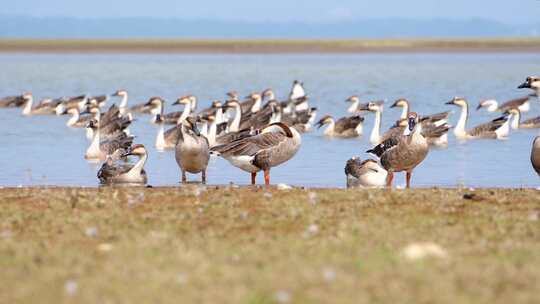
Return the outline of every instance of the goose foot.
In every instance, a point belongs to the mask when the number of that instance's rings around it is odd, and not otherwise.
[[[394,175],[394,173],[389,171],[386,178],[386,186],[387,188],[391,188],[392,186]]]
[[[268,169],[266,170],[264,170],[264,174],[265,184],[267,191],[270,187],[270,170]]]
[[[206,170],[203,170],[202,173],[202,184],[206,184]]]
[[[256,172],[252,172],[251,175],[251,185],[253,185],[253,187],[256,183],[256,177],[257,173]]]
[[[412,175],[412,172],[408,171],[406,173],[406,189],[410,189],[410,183]]]
[[[183,170],[182,173],[181,181],[183,184],[187,183],[187,179],[186,174]]]

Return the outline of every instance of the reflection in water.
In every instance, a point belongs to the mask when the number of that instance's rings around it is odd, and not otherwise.
[[[290,55],[261,56],[257,55],[206,56],[172,55],[0,55],[0,61],[3,71],[0,75],[0,96],[18,94],[23,91],[31,91],[37,99],[67,95],[112,93],[120,87],[129,90],[129,104],[141,103],[151,96],[158,95],[170,101],[182,95],[193,94],[199,97],[201,108],[206,107],[214,98],[224,99],[226,91],[237,90],[243,96],[255,90],[259,91],[272,87],[281,99],[286,97],[292,81],[297,78],[304,81],[312,105],[319,108],[318,115],[331,114],[337,117],[347,115],[345,98],[357,93],[362,100],[386,99],[382,127],[385,131],[400,115],[400,109],[389,109],[389,104],[399,97],[407,97],[411,102],[412,110],[426,114],[449,110],[454,111],[449,123],[457,123],[457,110],[443,104],[455,95],[466,96],[474,107],[480,99],[495,98],[501,101],[526,94],[515,87],[527,76],[540,71],[540,55],[522,54],[495,55],[481,54],[396,54],[390,55]],[[2,169],[0,185],[9,186],[43,184],[97,186],[96,172],[99,165],[87,163],[83,157],[88,144],[84,130],[66,128],[64,116],[21,116],[20,109],[0,109],[0,164]],[[509,139],[503,141],[481,140],[458,143],[451,133],[448,149],[433,149],[425,160],[415,171],[414,186],[537,186],[540,182],[529,162],[531,143],[538,130],[521,130],[511,133]],[[301,149],[292,161],[272,170],[272,182],[321,187],[345,187],[344,169],[346,160],[352,156],[371,157],[364,153],[370,146],[368,139],[373,123],[373,115],[366,115],[363,138],[349,139],[327,139],[317,131],[304,135]],[[136,141],[149,147],[147,170],[151,185],[176,185],[181,178],[172,151],[160,153],[153,148],[157,127],[148,123],[150,117],[139,117],[130,129],[137,137]],[[249,177],[222,159],[211,159],[208,174],[210,184],[249,183]],[[471,110],[469,127],[492,119],[497,114]],[[534,101],[524,118],[540,115],[539,105]],[[404,184],[404,177],[398,174],[396,184]]]

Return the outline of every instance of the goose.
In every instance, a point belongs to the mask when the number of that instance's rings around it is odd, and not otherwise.
[[[536,136],[533,141],[531,153],[531,158],[530,156],[532,166],[536,173],[540,176],[540,136]]]
[[[526,78],[525,82],[524,82],[518,86],[518,89],[527,88],[528,88],[535,91],[537,97],[540,98],[540,77],[536,76],[530,76]]]
[[[93,117],[92,116],[89,112],[85,110],[83,113],[79,112],[78,108],[71,108],[64,111],[63,115],[70,114],[71,118],[67,120],[66,125],[67,127],[76,128],[86,128],[86,127],[89,122]],[[89,114],[87,115],[80,115],[82,114]]]
[[[158,126],[158,131],[155,142],[155,148],[159,151],[163,151],[167,149],[172,147],[172,144],[168,145],[166,144],[165,137],[165,133],[163,119],[162,119],[160,114],[157,114],[154,120],[155,122],[159,127]]]
[[[482,108],[486,108],[488,112],[493,112],[497,111],[504,112],[509,110],[513,108],[517,108],[523,113],[529,111],[530,107],[529,96],[513,99],[504,103],[500,105],[498,103],[495,99],[491,99],[480,101],[476,109],[477,110]]]
[[[429,124],[443,125],[443,124],[447,123],[448,118],[450,114],[450,111],[443,112],[429,115],[424,115],[420,116],[420,122],[424,128]],[[410,111],[410,105],[409,101],[405,98],[398,98],[389,108],[402,107],[402,112],[399,119],[407,120],[407,116]]]
[[[85,158],[89,160],[106,160],[107,155],[111,155],[115,151],[120,148],[127,149],[131,146],[134,137],[128,136],[124,133],[119,133],[118,136],[103,140],[101,140],[100,134],[100,130],[98,126],[98,121],[94,119],[91,119],[86,127],[93,129],[93,137],[91,143],[85,153]]]
[[[246,97],[248,99],[245,101],[240,103],[242,114],[252,113],[256,113],[257,112],[261,109],[262,105],[262,98],[260,94],[256,93],[253,93]]]
[[[56,103],[52,99],[48,98],[44,99],[37,105],[33,107],[33,95],[30,93],[26,93],[22,95],[22,99],[24,100],[24,104],[22,112],[22,115],[27,116],[34,115],[53,114],[55,113]]]
[[[240,103],[235,99],[231,99],[227,100],[223,107],[226,110],[230,109],[234,109],[234,115],[233,119],[229,122],[228,127],[228,132],[238,132],[240,129],[240,125],[242,118],[242,113]]]
[[[372,159],[367,159],[363,161],[357,157],[353,157],[346,162],[345,171],[347,188],[364,187],[384,187],[386,183],[387,171],[378,164],[378,162]]]
[[[118,90],[111,95],[114,97],[121,97],[121,100],[119,105],[118,105],[120,112],[121,115],[127,114],[128,110],[128,93],[126,90],[122,89],[121,89],[119,90]]]
[[[109,107],[109,109],[105,113],[101,114],[100,108],[95,106],[90,106],[89,111],[94,119],[98,122],[100,131],[102,138],[116,137],[120,133],[124,133],[129,136],[129,127],[133,119],[131,112],[126,115],[121,115],[119,107],[114,104]],[[91,128],[87,128],[87,137],[92,138],[93,136],[93,131]]]
[[[294,80],[293,83],[289,96],[289,100],[296,100],[300,98],[305,97],[306,95],[303,83],[297,80]]]
[[[428,153],[429,149],[427,141],[422,135],[422,127],[419,121],[418,115],[414,112],[408,113],[408,129],[410,133],[406,135],[404,134],[389,138],[375,147],[366,152],[372,153],[379,157],[382,167],[387,171],[386,186],[391,188],[393,180],[394,172],[406,171],[406,188],[409,189],[413,170],[425,159]]]
[[[505,115],[483,124],[477,126],[470,130],[466,130],[466,126],[468,118],[468,110],[469,106],[467,100],[461,97],[454,97],[451,101],[447,102],[448,105],[455,105],[461,107],[461,114],[457,124],[454,129],[455,136],[459,139],[467,139],[482,138],[499,139],[507,137],[509,130],[509,124],[508,117]]]
[[[317,114],[317,107],[313,107],[305,111],[303,111],[296,113],[295,117],[287,116],[283,116],[282,120],[271,120],[271,122],[276,122],[281,121],[285,123],[294,127],[298,131],[302,133],[310,131],[316,118]],[[282,116],[279,107],[275,107],[279,110],[275,112],[279,115],[275,115],[276,119]]]
[[[360,100],[358,96],[357,95],[353,95],[346,99],[346,102],[350,102],[352,104],[348,107],[347,112],[349,113],[353,113],[357,112],[358,109],[360,104]]]
[[[326,115],[317,122],[318,129],[324,125],[328,125],[324,131],[325,136],[333,137],[337,137],[348,138],[361,136],[363,131],[363,125],[364,117],[357,115],[347,117],[343,117],[335,121],[330,115]]]
[[[178,125],[193,113],[192,112],[193,104],[197,102],[195,97],[192,95],[189,95],[178,98],[172,105],[184,105],[183,111],[170,112],[165,114],[161,113],[162,114],[162,118],[166,124],[174,124]],[[164,109],[162,104],[161,109]],[[164,102],[160,99],[162,103]]]
[[[210,155],[209,152],[209,143],[206,137],[202,136],[197,128],[194,118],[189,117],[181,123],[175,150],[175,159],[181,171],[181,179],[182,183],[187,183],[186,171],[195,174],[201,173],[202,184],[206,184],[206,171]]]
[[[370,142],[374,145],[379,144],[382,140],[380,133],[382,118],[382,116],[384,101],[373,101],[366,104],[360,105],[358,109],[360,111],[369,111],[375,113],[374,125],[371,132],[370,137]]]
[[[509,120],[511,120],[510,125],[512,129],[525,129],[540,128],[540,116],[534,117],[521,122],[521,113],[519,109],[520,108],[511,108],[513,109],[509,109],[506,113],[510,114]]]
[[[85,109],[87,105],[88,97],[85,95],[78,95],[80,96],[70,97],[62,97],[58,99],[58,103],[55,109],[55,111],[57,115],[61,115],[67,110],[73,108],[78,108],[79,112],[83,112]]]
[[[25,102],[25,101],[21,95],[17,96],[8,96],[0,98],[0,108],[19,107],[23,106]]]
[[[257,171],[258,172],[262,170],[264,174],[266,188],[268,189],[270,185],[270,172],[271,168],[279,165],[289,160],[296,154],[300,147],[301,143],[301,137],[299,132],[282,123],[272,123],[259,130],[256,135],[247,136],[223,145],[213,147],[211,150],[230,162],[234,166],[239,168],[244,171],[251,173],[251,184],[255,185]]]
[[[97,174],[98,179],[102,185],[121,184],[130,184],[145,185],[147,182],[147,175],[144,169],[144,166],[148,158],[148,154],[143,144],[136,144],[127,148],[127,153],[122,154],[121,157],[126,157],[130,155],[138,156],[139,158],[135,164],[127,164],[119,163],[114,161],[115,157],[114,155],[121,151],[125,151],[122,149],[117,149],[113,154],[113,156],[107,156],[107,160],[101,167]]]
[[[275,95],[272,89],[270,88],[268,88],[263,91],[262,91],[260,95],[261,95],[262,101],[264,103],[272,100],[276,100]]]

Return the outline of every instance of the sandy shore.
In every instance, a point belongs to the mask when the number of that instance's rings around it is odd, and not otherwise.
[[[397,40],[0,40],[0,52],[31,53],[206,53],[210,54],[217,53],[251,53],[255,54],[274,53],[388,53],[415,52],[540,52],[540,39],[457,39],[435,40],[395,39]]]
[[[525,303],[537,301],[540,282],[540,197],[537,190],[507,189],[423,189],[408,191],[361,190],[357,191],[330,189],[277,191],[189,186],[180,188],[126,188],[122,189],[40,188],[0,189],[0,303],[102,303],[177,303],[179,299],[187,303]]]

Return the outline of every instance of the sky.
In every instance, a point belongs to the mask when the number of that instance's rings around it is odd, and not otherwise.
[[[193,1],[171,0],[93,0],[89,1],[71,0],[17,0],[15,1],[3,1],[0,11],[0,15],[9,15],[47,17],[54,16],[88,18],[111,17],[155,17],[189,19],[208,19],[266,21],[289,21],[293,20],[305,22],[332,21],[340,21],[350,19],[375,18],[391,18],[396,17],[418,19],[443,18],[460,19],[483,18],[510,24],[527,24],[540,22],[540,0],[387,0],[380,1],[368,0],[274,0],[268,1],[246,0],[201,0]]]

